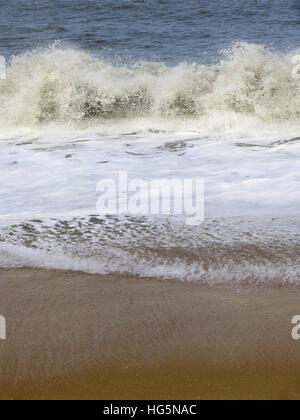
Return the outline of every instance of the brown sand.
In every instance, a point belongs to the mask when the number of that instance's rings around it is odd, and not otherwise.
[[[0,314],[6,316],[8,339],[0,342],[0,399],[240,399],[300,399],[300,343],[291,339],[291,319],[296,314],[300,314],[300,289],[260,289],[238,292],[216,288],[209,288],[201,285],[144,279],[95,276],[79,273],[27,269],[17,270],[0,270]]]

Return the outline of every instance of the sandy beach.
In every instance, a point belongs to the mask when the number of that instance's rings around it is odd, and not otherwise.
[[[295,399],[300,397],[300,342],[293,341],[291,335],[291,318],[299,312],[300,291],[296,288],[268,288],[236,291],[222,288],[209,288],[201,285],[148,279],[96,276],[79,273],[28,269],[10,270],[1,269],[0,274],[0,313],[7,318],[7,341],[0,341],[1,361],[0,399],[235,399]]]

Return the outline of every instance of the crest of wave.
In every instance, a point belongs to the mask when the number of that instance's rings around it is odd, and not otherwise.
[[[223,59],[219,64],[210,66],[183,63],[170,67],[162,63],[144,62],[136,62],[131,65],[114,65],[88,53],[79,50],[58,48],[54,46],[43,52],[30,52],[12,58],[7,69],[7,79],[0,82],[0,127],[14,127],[18,126],[32,128],[54,123],[66,125],[73,124],[107,123],[112,120],[135,120],[141,118],[152,121],[171,121],[186,120],[198,127],[212,127],[223,129],[225,122],[228,129],[244,125],[261,127],[273,124],[290,124],[299,128],[300,106],[300,81],[293,77],[293,58],[300,50],[285,55],[270,51],[263,46],[244,43],[235,46],[226,52]]]

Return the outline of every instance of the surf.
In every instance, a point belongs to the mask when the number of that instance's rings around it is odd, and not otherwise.
[[[295,57],[299,56],[300,49],[286,54],[270,50],[262,45],[244,43],[240,43],[223,52],[223,59],[215,65],[192,64],[183,62],[172,67],[160,62],[137,61],[130,64],[114,64],[98,56],[81,50],[67,49],[54,45],[43,51],[33,51],[12,57],[8,64],[5,80],[0,82],[0,137],[10,129],[19,129],[19,133],[24,133],[28,130],[57,126],[62,130],[91,128],[95,130],[124,124],[127,130],[147,130],[155,128],[175,131],[184,127],[206,134],[263,133],[270,130],[279,131],[299,132],[300,124],[300,98],[299,91],[300,81],[295,75]]]

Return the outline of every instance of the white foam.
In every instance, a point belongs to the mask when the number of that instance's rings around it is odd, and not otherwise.
[[[124,220],[116,218],[109,219],[92,217],[80,218],[68,220],[56,220],[34,221],[11,226],[3,230],[0,237],[0,267],[13,268],[32,267],[49,269],[83,271],[91,274],[136,276],[189,281],[212,285],[225,284],[234,286],[281,285],[300,284],[299,246],[297,235],[299,224],[298,219],[286,218],[272,220],[267,218],[251,221],[243,219],[228,219],[212,220],[197,229],[174,222],[159,220],[153,221],[133,218]]]
[[[235,46],[224,54],[224,60],[217,65],[211,66],[183,63],[174,67],[169,67],[162,63],[139,62],[129,66],[115,66],[99,58],[78,50],[62,49],[55,46],[43,52],[32,52],[19,56],[13,57],[7,69],[7,77],[0,85],[0,134],[3,138],[9,135],[20,135],[40,130],[48,132],[57,130],[91,129],[106,133],[119,133],[126,127],[130,130],[164,129],[178,132],[194,130],[203,135],[231,134],[250,135],[261,133],[283,133],[293,135],[299,131],[299,109],[300,105],[299,80],[293,77],[293,58],[299,51],[285,55],[269,51],[261,45],[243,43]]]
[[[206,191],[205,206],[206,217],[211,217],[228,215],[233,216],[269,214],[274,215],[297,215],[300,207],[300,175],[299,171],[300,141],[287,138],[275,141],[274,138],[255,139],[207,138],[186,135],[154,134],[144,134],[118,137],[93,135],[85,137],[57,137],[28,138],[12,141],[2,140],[0,144],[1,196],[5,198],[0,201],[0,219],[46,217],[50,215],[61,217],[72,215],[96,214],[96,204],[99,194],[96,190],[96,185],[101,178],[115,178],[119,170],[127,170],[129,179],[142,178],[150,180],[153,176],[164,178],[204,178]]]
[[[241,261],[233,264],[229,257],[227,263],[217,264],[207,268],[205,262],[201,261],[187,262],[179,258],[172,261],[165,260],[161,257],[154,257],[150,260],[142,258],[134,253],[111,250],[111,255],[95,257],[77,257],[65,254],[60,250],[49,252],[16,245],[5,244],[0,246],[0,268],[21,268],[28,267],[61,270],[69,270],[104,275],[123,275],[193,282],[210,285],[229,285],[235,287],[239,286],[280,285],[295,285],[300,283],[300,276],[299,261],[292,264],[288,261],[270,261],[266,260],[250,263]]]
[[[22,227],[23,220],[51,218],[62,222],[75,216],[83,217],[96,213],[97,183],[102,178],[114,178],[120,169],[127,171],[129,178],[151,179],[154,175],[161,178],[203,178],[205,182],[205,218],[226,217],[279,217],[298,216],[300,205],[299,81],[292,77],[292,54],[282,55],[268,51],[262,46],[243,44],[228,52],[223,61],[214,66],[182,64],[171,68],[159,63],[137,63],[131,66],[115,66],[81,51],[54,48],[13,58],[7,70],[7,79],[0,82],[0,168],[1,174],[0,199],[0,266],[19,267],[26,266],[77,270],[102,274],[117,273],[207,282],[211,284],[220,282],[273,279],[282,283],[297,283],[299,279],[299,264],[297,258],[277,258],[276,249],[271,259],[243,261],[243,257],[230,265],[231,253],[217,265],[205,270],[201,261],[157,257],[156,253],[141,255],[136,249],[125,251],[118,246],[128,237],[127,248],[137,235],[122,229],[122,237],[118,236],[120,225],[111,228],[118,240],[101,250],[92,242],[85,253],[80,250],[81,241],[70,242],[72,238],[68,233],[58,242],[59,230],[52,231],[53,220],[48,220],[48,228],[42,230],[38,221],[31,226],[37,238],[27,247],[28,236]],[[170,235],[162,247],[175,247],[196,234],[181,228],[183,234],[170,246]],[[269,246],[274,236],[266,238],[264,223],[253,244]],[[293,253],[297,232],[292,232],[279,252]],[[87,234],[103,239],[103,234],[90,225]],[[9,236],[1,233],[14,222],[17,226]],[[147,242],[153,226],[138,238]],[[155,247],[161,239],[161,226],[156,232]],[[249,232],[245,230],[239,244],[243,247]],[[218,226],[210,231],[211,236],[222,232]],[[85,234],[77,225],[82,239]]]

